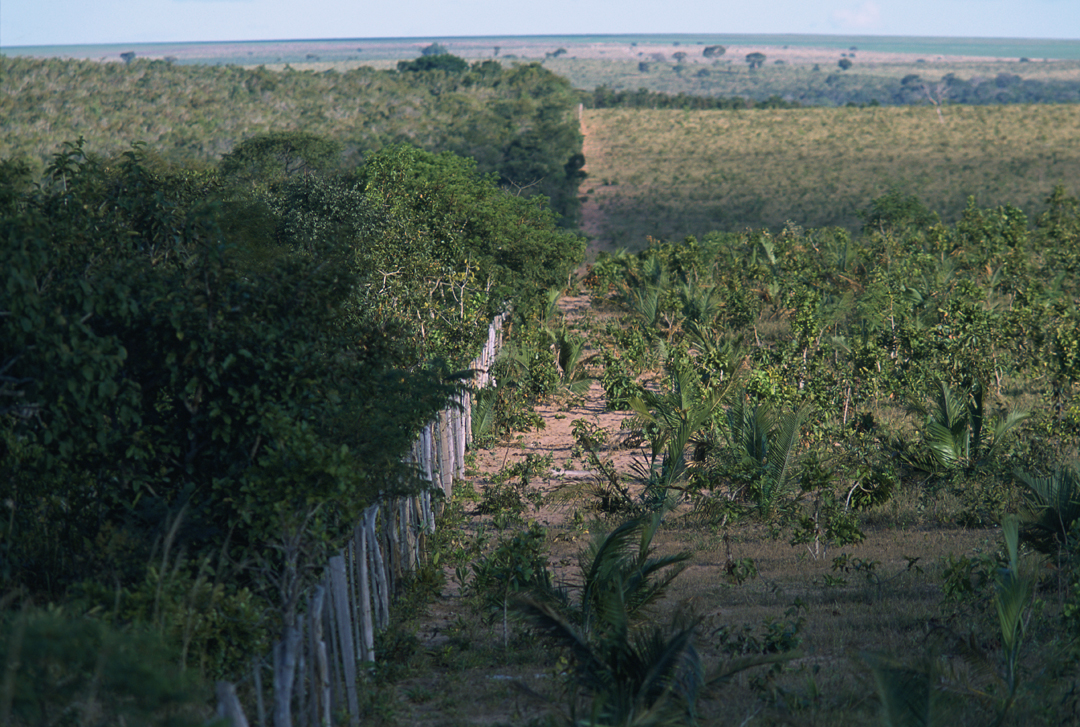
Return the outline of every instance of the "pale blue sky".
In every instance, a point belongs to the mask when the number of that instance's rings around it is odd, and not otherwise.
[[[528,35],[691,33],[698,34],[776,33],[1080,39],[1080,0],[741,0],[529,0],[301,0],[0,0],[0,46],[241,40]]]

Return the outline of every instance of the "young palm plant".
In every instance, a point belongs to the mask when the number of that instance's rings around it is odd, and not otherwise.
[[[669,504],[672,491],[678,489],[677,485],[687,474],[686,448],[691,439],[712,421],[714,412],[730,392],[735,380],[730,377],[726,383],[704,391],[699,387],[689,367],[675,366],[671,372],[671,386],[668,392],[660,394],[645,390],[641,396],[630,398],[630,406],[647,424],[650,443],[650,451],[645,461],[636,467],[638,474],[645,483],[645,497],[651,505],[663,507]]]
[[[664,311],[664,298],[669,292],[671,285],[670,276],[659,257],[650,257],[643,264],[640,274],[629,276],[627,280],[626,303],[629,309],[642,317],[648,328],[658,328]]]
[[[976,384],[968,396],[957,396],[945,382],[939,382],[939,390],[927,415],[925,439],[926,450],[906,459],[910,464],[929,472],[956,470],[972,471],[991,459],[1011,431],[1031,415],[1027,412],[1012,411],[1000,418],[989,420],[984,406],[983,395],[984,387]],[[989,425],[991,432],[989,438],[985,432]]]
[[[1080,477],[1073,468],[1062,468],[1049,477],[1038,477],[1018,471],[1014,475],[1026,486],[1025,506],[1021,521],[1021,538],[1043,553],[1055,556],[1070,547],[1069,535],[1074,523],[1080,520]]]
[[[588,372],[587,368],[592,361],[596,359],[597,355],[588,356],[584,355],[587,342],[583,337],[573,334],[567,328],[562,328],[554,333],[554,338],[557,355],[557,370],[559,374],[561,387],[571,395],[579,396],[587,392],[594,379]]]
[[[792,488],[797,472],[798,447],[802,426],[810,411],[806,405],[794,411],[777,414],[767,405],[753,401],[744,393],[727,412],[729,444],[741,456],[744,466],[748,466],[755,474],[749,493],[761,517],[768,519],[783,498]]]
[[[573,658],[570,724],[574,725],[636,727],[693,724],[695,717],[695,703],[701,691],[720,687],[742,671],[757,666],[780,663],[795,656],[791,653],[747,656],[729,661],[707,676],[692,639],[698,621],[688,616],[676,616],[666,626],[655,622],[653,607],[682,571],[690,554],[686,552],[657,558],[651,544],[663,516],[659,513],[628,521],[607,534],[598,533],[580,560],[581,577],[575,602],[566,590],[522,599],[517,606],[536,628],[569,650]],[[592,697],[583,716],[578,713],[581,694]]]
[[[685,552],[669,556],[655,557],[651,542],[661,521],[661,513],[627,522],[606,534],[597,534],[580,560],[581,577],[575,602],[566,589],[520,600],[517,607],[538,630],[569,650],[574,661],[573,677],[572,723],[595,725],[638,725],[683,724],[693,715],[696,698],[704,680],[700,658],[692,642],[696,622],[676,619],[668,626],[642,625],[646,615],[685,566],[690,554]],[[593,696],[587,717],[579,720],[575,712],[581,691]]]
[[[1020,658],[1035,585],[1036,577],[1021,566],[1019,554],[1019,519],[1011,514],[1002,523],[1006,561],[997,573],[993,603],[998,616],[1000,659],[983,651],[974,638],[958,638],[962,660],[969,669],[959,675],[952,673],[939,658],[927,657],[921,666],[908,667],[889,657],[876,654],[862,654],[874,675],[882,705],[882,723],[891,727],[903,725],[946,725],[954,722],[957,717],[972,712],[970,698],[996,713],[995,727],[1004,724],[1022,689]]]

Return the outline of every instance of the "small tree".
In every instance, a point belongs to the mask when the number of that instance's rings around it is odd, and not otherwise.
[[[441,44],[436,42],[424,47],[421,51],[422,56],[431,56],[444,55],[449,53],[448,49]]]
[[[707,58],[718,58],[726,53],[726,48],[721,45],[712,45],[704,48],[703,52],[703,56]]]
[[[445,53],[436,55],[425,55],[411,61],[399,61],[396,69],[400,72],[414,71],[418,72],[429,71],[443,71],[453,74],[463,73],[468,70],[468,62],[461,58],[450,54]]]
[[[853,63],[849,58],[841,58],[838,64],[841,70],[847,70],[852,67]]]
[[[751,69],[759,68],[763,65],[766,59],[766,55],[759,52],[756,52],[745,55],[745,59]]]

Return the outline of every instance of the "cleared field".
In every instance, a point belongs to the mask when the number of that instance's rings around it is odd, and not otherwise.
[[[1072,105],[1035,105],[1027,106],[944,106],[940,112],[933,106],[774,110],[698,111],[611,109],[583,111],[587,178],[580,188],[584,201],[584,226],[595,250],[643,247],[646,236],[675,239],[691,234],[759,228],[779,229],[790,221],[802,226],[860,226],[857,213],[891,187],[915,194],[946,220],[956,219],[971,195],[981,207],[1009,203],[1035,215],[1053,186],[1061,184],[1074,194],[1080,181],[1080,107]]]

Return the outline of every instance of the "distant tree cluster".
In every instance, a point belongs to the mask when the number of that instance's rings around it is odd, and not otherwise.
[[[687,94],[668,94],[641,89],[635,91],[621,90],[613,90],[602,86],[589,93],[583,93],[581,97],[584,104],[590,108],[598,109],[611,108],[684,109],[702,110],[723,109],[772,108],[774,109],[797,108],[802,104],[785,100],[776,95],[762,100],[737,97],[716,97]]]

